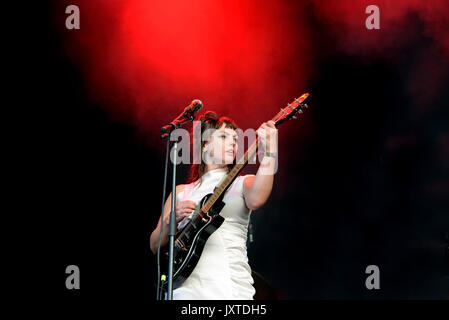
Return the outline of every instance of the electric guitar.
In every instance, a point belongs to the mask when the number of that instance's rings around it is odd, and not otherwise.
[[[239,174],[256,153],[259,139],[258,136],[255,141],[248,149],[243,156],[231,170],[223,178],[215,188],[214,192],[203,197],[188,224],[181,230],[179,230],[175,238],[173,261],[173,290],[177,288],[187,279],[194,269],[199,260],[207,240],[211,234],[217,230],[225,220],[219,213],[225,205],[223,198],[226,191]],[[297,113],[303,113],[302,108],[308,108],[306,103],[310,96],[307,92],[284,108],[272,119],[277,126],[290,119],[295,118]],[[162,284],[163,290],[166,290],[167,281]],[[165,256],[168,257],[168,249],[166,249]],[[166,264],[169,259],[165,259]]]

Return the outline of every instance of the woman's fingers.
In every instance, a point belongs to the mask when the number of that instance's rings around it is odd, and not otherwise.
[[[195,202],[190,200],[186,200],[185,202],[187,207],[194,209],[196,207],[196,203]]]
[[[196,208],[196,204],[195,202],[190,200],[186,200],[178,203],[177,208],[184,209],[188,209],[192,210]]]
[[[184,218],[190,215],[195,208],[196,208],[196,204],[195,202],[190,200],[185,200],[187,201],[182,201],[177,204],[176,213],[176,218],[178,222]]]
[[[191,209],[192,210],[196,208],[196,204],[195,202],[190,200],[186,200],[186,201],[179,202],[181,203],[179,204],[181,208]]]
[[[176,213],[176,221],[178,222],[185,218],[186,217],[187,217],[193,212],[191,211],[181,211]]]
[[[179,210],[176,214],[176,218],[177,222],[178,222],[187,217],[191,214],[193,210],[189,209],[181,209],[183,210]]]
[[[189,214],[194,210],[190,209],[183,208],[183,209],[178,210],[177,213],[179,215]]]

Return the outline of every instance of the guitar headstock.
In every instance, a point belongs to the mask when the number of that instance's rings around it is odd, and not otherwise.
[[[309,93],[305,93],[295,100],[291,103],[287,104],[287,107],[283,108],[272,120],[274,121],[276,126],[282,123],[287,120],[289,120],[292,118],[296,119],[296,114],[299,113],[303,113],[302,108],[308,108],[307,104],[306,103],[311,95]]]

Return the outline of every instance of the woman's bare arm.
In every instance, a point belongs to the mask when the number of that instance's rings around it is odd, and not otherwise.
[[[264,157],[256,175],[250,175],[245,178],[243,182],[243,193],[246,205],[249,209],[254,210],[259,208],[266,203],[271,193],[273,185],[274,179],[274,173],[275,163],[276,159],[272,157]]]
[[[163,213],[163,217],[164,225],[162,232],[162,236],[161,247],[165,246],[168,242],[168,232],[169,227],[168,225],[171,208],[171,192],[164,205]],[[158,224],[152,233],[150,237],[150,247],[153,254],[157,253],[158,244],[160,233],[161,223],[161,219],[159,218]],[[176,196],[180,192],[184,190],[184,185],[177,185],[176,188]]]
[[[268,199],[271,193],[273,185],[275,170],[276,170],[277,150],[277,130],[274,122],[270,120],[266,123],[263,123],[257,132],[259,136],[262,148],[270,153],[270,156],[264,156],[261,162],[256,176],[252,175],[246,177],[243,183],[243,193],[246,204],[249,209],[255,210],[262,206]]]

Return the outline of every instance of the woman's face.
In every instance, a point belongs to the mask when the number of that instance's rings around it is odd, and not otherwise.
[[[226,124],[225,123],[218,129],[214,130],[209,141],[205,145],[203,148],[203,159],[206,164],[209,165],[213,164],[218,165],[223,165],[232,164],[234,160],[235,156],[237,152],[237,134],[235,130],[230,128],[226,128]]]

